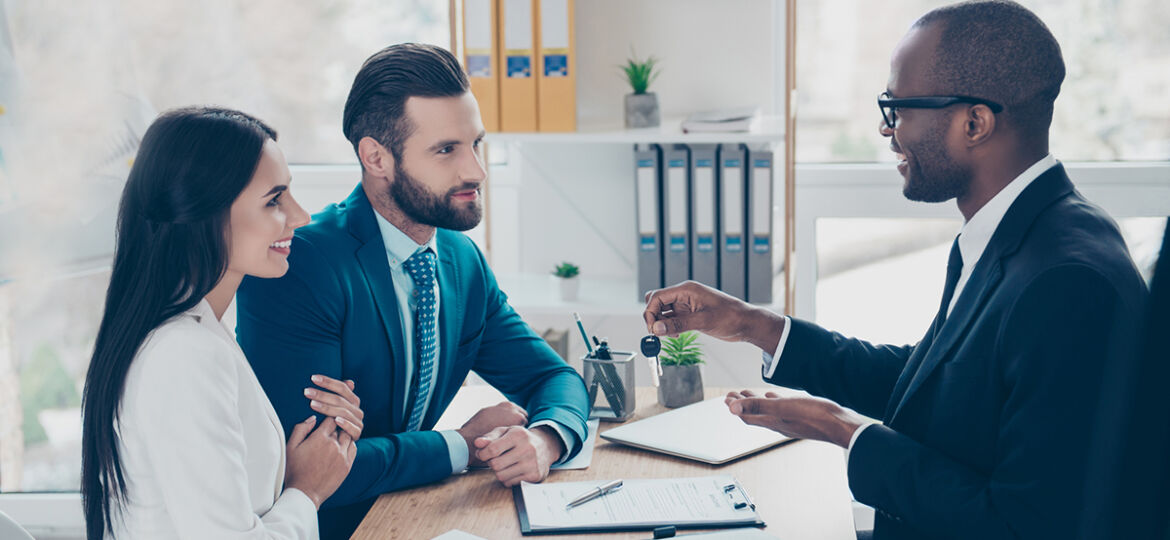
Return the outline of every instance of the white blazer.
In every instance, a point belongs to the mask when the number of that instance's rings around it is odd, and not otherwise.
[[[192,309],[169,320],[150,334],[129,368],[118,423],[118,448],[127,488],[127,504],[113,516],[115,539],[244,539],[275,538],[318,539],[316,507],[305,493],[295,489],[282,490],[285,471],[285,435],[276,414],[238,345],[205,300]]]

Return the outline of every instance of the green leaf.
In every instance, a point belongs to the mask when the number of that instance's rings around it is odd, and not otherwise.
[[[652,56],[641,61],[633,51],[626,64],[620,67],[624,72],[634,94],[645,94],[650,85],[658,77],[659,71],[655,70],[658,60]]]
[[[555,267],[553,273],[555,276],[568,279],[577,276],[579,273],[579,267],[569,262],[565,261]]]
[[[659,359],[662,365],[691,365],[704,363],[702,348],[697,342],[697,332],[685,332],[676,337],[665,337],[661,339],[662,346]]]

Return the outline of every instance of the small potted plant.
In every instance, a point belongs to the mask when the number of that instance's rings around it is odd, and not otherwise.
[[[577,300],[580,282],[579,275],[579,267],[569,262],[565,261],[554,267],[553,276],[557,279],[560,291],[561,299],[567,302],[573,302]]]
[[[658,399],[661,404],[669,408],[680,407],[701,401],[703,397],[703,388],[700,365],[704,363],[701,346],[696,342],[698,335],[694,332],[685,332],[674,338],[668,337],[661,338],[661,349],[658,359],[662,367],[662,374],[658,391]]]
[[[658,60],[652,56],[642,60],[638,59],[635,53],[631,55],[626,64],[621,67],[633,92],[625,96],[625,128],[636,128],[655,127],[660,124],[659,109],[656,93],[647,92],[648,87],[658,76],[660,71],[656,70]]]

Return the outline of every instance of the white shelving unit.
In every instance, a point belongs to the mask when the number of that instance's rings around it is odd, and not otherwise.
[[[680,127],[683,119],[675,118],[664,120],[659,127],[634,129],[626,129],[620,126],[604,124],[580,126],[577,132],[555,133],[489,133],[486,137],[487,143],[570,143],[595,144],[599,143],[624,144],[654,143],[661,144],[781,143],[783,139],[783,118],[773,115],[762,117],[758,129],[748,132],[722,133],[684,133]]]

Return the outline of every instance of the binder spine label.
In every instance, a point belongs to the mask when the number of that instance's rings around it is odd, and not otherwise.
[[[726,249],[731,252],[741,252],[743,248],[742,243],[742,238],[739,236],[726,236],[725,241]]]
[[[482,54],[469,52],[467,58],[467,66],[469,77],[491,78],[491,60],[490,53]]]
[[[555,54],[546,54],[543,56],[544,66],[543,73],[545,77],[558,78],[568,77],[568,57],[567,53],[557,53]]]
[[[697,239],[697,247],[698,251],[703,252],[710,252],[714,250],[714,238],[711,236],[699,236]]]
[[[770,250],[770,241],[769,237],[765,236],[757,236],[753,238],[752,250],[756,253],[768,253]]]
[[[680,236],[672,235],[670,239],[670,250],[673,252],[682,252],[686,250],[686,236]]]
[[[655,251],[657,248],[656,235],[640,235],[640,247],[641,251]]]
[[[506,76],[510,78],[526,78],[531,77],[531,59],[527,51],[520,51],[521,54],[516,54],[518,51],[509,51],[509,55],[506,60],[507,66]]]

